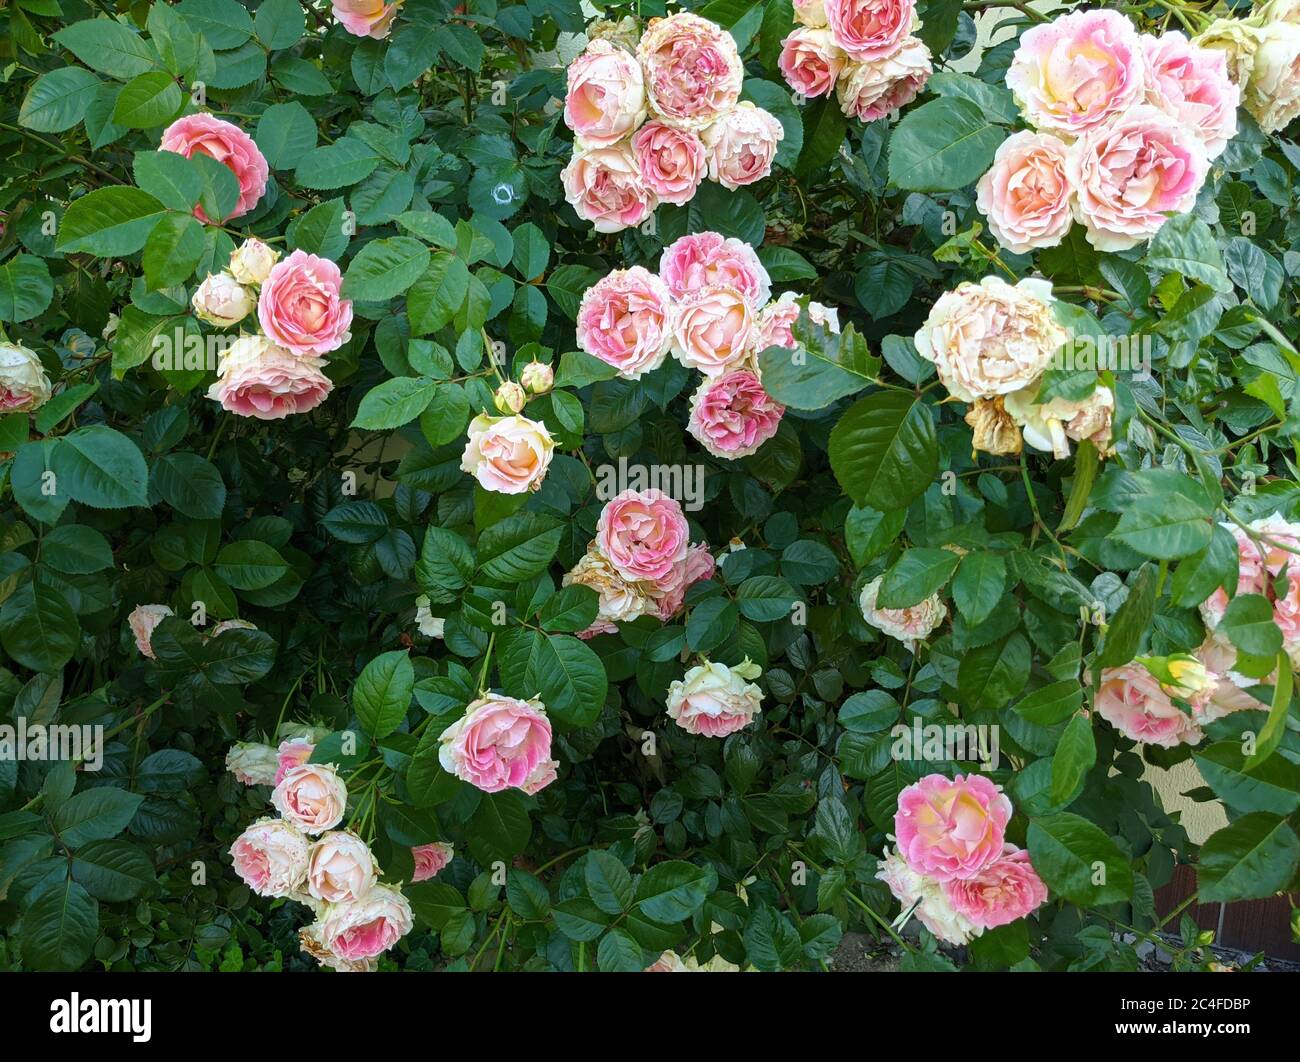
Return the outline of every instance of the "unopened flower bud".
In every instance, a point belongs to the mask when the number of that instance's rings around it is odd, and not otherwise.
[[[521,384],[511,381],[504,381],[494,394],[494,403],[498,411],[505,415],[518,414],[527,403],[528,396]]]

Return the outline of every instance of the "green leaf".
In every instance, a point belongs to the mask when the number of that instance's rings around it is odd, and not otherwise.
[[[253,35],[254,24],[246,8],[233,0],[181,0],[175,8],[201,36],[213,50],[225,50],[239,47]]]
[[[134,898],[155,885],[156,879],[152,863],[141,848],[129,842],[118,840],[107,840],[88,843],[77,850],[70,863],[71,877],[97,899],[108,902],[120,902]]]
[[[1029,644],[1021,633],[1015,631],[1007,638],[973,649],[961,658],[958,670],[958,687],[961,695],[975,707],[999,709],[1023,688],[1027,679],[1031,658]]]
[[[162,499],[183,515],[196,519],[219,519],[224,511],[226,500],[226,488],[219,471],[211,462],[193,453],[173,452],[159,457],[154,463],[152,471],[152,484]]]
[[[597,949],[597,967],[602,972],[637,972],[643,970],[646,964],[641,947],[627,929],[613,928],[601,937]]]
[[[349,265],[344,280],[342,294],[349,298],[376,302],[385,301],[407,290],[426,271],[431,259],[430,251],[419,241],[409,237],[392,237],[372,241],[366,244]]]
[[[21,322],[36,317],[48,307],[52,298],[54,286],[44,259],[21,253],[0,266],[0,322]]]
[[[1204,903],[1264,899],[1287,887],[1300,864],[1300,839],[1283,818],[1263,813],[1251,813],[1215,832],[1201,847],[1197,875],[1198,894]]]
[[[1225,741],[1203,747],[1193,756],[1202,777],[1224,804],[1238,813],[1265,812],[1286,817],[1300,808],[1300,767],[1280,755],[1254,764],[1243,755],[1239,741]]]
[[[878,605],[885,608],[907,608],[918,604],[938,591],[948,581],[962,558],[956,552],[944,549],[912,548],[905,551],[882,578],[877,599]]]
[[[414,692],[414,667],[406,650],[395,650],[378,655],[367,664],[356,681],[352,695],[352,706],[362,727],[375,738],[382,738],[393,732],[401,723],[410,705]]]
[[[1266,722],[1259,735],[1255,753],[1246,761],[1246,770],[1256,771],[1279,747],[1285,734],[1287,718],[1290,710],[1294,680],[1294,675],[1288,653],[1284,649],[1278,652],[1276,673],[1277,678],[1269,714]]]
[[[263,0],[255,13],[254,26],[258,39],[270,50],[286,49],[297,43],[305,29],[305,14],[299,0]]]
[[[151,233],[146,244],[142,260],[148,290],[156,290],[183,284],[195,271],[204,253],[206,244],[204,229],[194,217],[187,214],[168,214],[161,219]]]
[[[682,860],[671,860],[654,865],[642,875],[637,885],[636,898],[637,907],[647,917],[655,921],[669,924],[681,922],[696,912],[717,887],[717,875],[712,867],[701,867]]]
[[[736,598],[740,613],[749,619],[761,622],[774,622],[788,617],[794,604],[801,599],[798,591],[785,579],[773,576],[754,576],[744,581],[737,590]]]
[[[957,609],[971,627],[977,626],[988,618],[1001,600],[1006,590],[1007,577],[1005,560],[1001,555],[987,550],[979,550],[968,553],[961,558],[952,586],[952,596]]]
[[[189,212],[198,202],[203,189],[202,176],[196,166],[189,158],[172,151],[141,151],[134,154],[133,173],[136,183],[141,190],[153,196],[166,206],[174,210]]]
[[[79,641],[80,631],[76,616],[63,594],[43,583],[29,582],[12,591],[0,609],[0,644],[14,661],[35,671],[51,673],[58,671],[73,657]]]
[[[485,529],[479,539],[477,551],[479,568],[484,577],[493,582],[508,586],[515,585],[544,570],[555,556],[564,531],[563,525],[550,517],[525,512],[512,515]]]
[[[607,851],[596,850],[589,853],[585,862],[584,876],[588,891],[596,905],[607,914],[619,915],[630,908],[635,897],[631,877],[627,869],[620,861]]]
[[[221,548],[215,559],[214,568],[218,575],[227,583],[238,590],[253,591],[270,587],[281,579],[290,569],[287,563],[276,549],[262,542],[250,540],[232,542]]]
[[[469,288],[469,271],[463,260],[447,252],[434,252],[427,270],[413,283],[406,296],[412,336],[423,336],[439,330],[449,323],[464,302]]]
[[[1261,593],[1239,594],[1231,600],[1216,630],[1226,635],[1237,649],[1250,656],[1269,657],[1277,655],[1282,648],[1283,640],[1282,632],[1274,620],[1272,604]]]
[[[894,129],[889,142],[889,180],[899,188],[912,191],[937,192],[956,190],[974,182],[988,169],[996,150],[1006,135],[1006,130],[991,123],[983,106],[969,99],[957,97],[941,97],[907,113]]]
[[[101,83],[93,73],[80,67],[67,66],[42,74],[33,84],[24,98],[18,114],[18,121],[21,126],[40,132],[62,132],[71,128],[84,118],[93,98],[94,91]]]
[[[254,139],[271,168],[279,170],[293,169],[304,156],[315,150],[317,143],[317,130],[315,121],[303,105],[296,101],[271,105],[263,112],[254,132]]]
[[[179,113],[184,103],[184,97],[179,87],[170,75],[160,70],[139,75],[126,84],[118,95],[111,118],[114,123],[129,129],[151,129],[165,124]]]
[[[151,44],[121,22],[107,18],[95,18],[72,23],[53,34],[53,39],[94,70],[124,81],[153,69],[158,65],[159,57]]]
[[[1066,727],[1059,740],[1052,761],[1049,799],[1054,807],[1066,807],[1082,790],[1087,775],[1096,763],[1097,751],[1090,721],[1082,715],[1075,715]]]
[[[82,885],[69,878],[49,885],[37,896],[22,918],[21,944],[24,966],[36,971],[70,971],[78,969],[89,959],[98,933],[98,905]]]
[[[1112,541],[1130,548],[1146,556],[1161,560],[1185,557],[1205,549],[1212,539],[1212,527],[1209,516],[1199,501],[1180,493],[1157,493],[1143,496],[1142,503],[1125,509],[1110,537]]]
[[[143,801],[144,796],[110,786],[100,786],[74,795],[61,805],[54,816],[54,825],[61,843],[74,850],[87,842],[111,839],[125,830]]]
[[[388,518],[383,509],[374,502],[355,499],[340,503],[328,512],[320,521],[322,527],[331,535],[341,541],[354,544],[364,544],[377,541],[386,535],[390,525]]]
[[[1077,680],[1063,680],[1040,688],[1027,695],[1014,706],[1014,711],[1029,722],[1037,726],[1050,727],[1063,722],[1075,715],[1082,706],[1083,688]]]
[[[795,171],[797,176],[804,177],[832,161],[836,157],[845,138],[847,121],[837,101],[831,98],[822,98],[811,102],[803,108],[803,144]]]
[[[66,524],[55,528],[42,538],[40,545],[40,559],[54,569],[69,574],[87,574],[113,567],[113,554],[107,539],[98,531],[89,527],[73,524]]]
[[[498,859],[509,863],[526,848],[531,834],[531,822],[522,797],[517,791],[508,790],[492,794],[484,794],[468,823],[467,832],[471,854],[482,864],[487,865]]]
[[[883,511],[905,508],[934,482],[938,469],[938,447],[933,418],[928,408],[909,394],[887,391],[867,396],[856,403],[843,415],[831,433],[829,447],[830,460],[836,479],[855,502]]]
[[[61,221],[55,247],[64,253],[87,252],[102,257],[123,257],[139,251],[165,211],[164,205],[152,195],[130,186],[117,186],[94,190],[72,202]]]
[[[596,621],[599,608],[599,595],[589,587],[574,584],[562,588],[546,601],[539,613],[538,622],[545,631],[575,632],[584,630]]]
[[[1191,213],[1173,217],[1164,223],[1156,233],[1148,248],[1145,260],[1149,268],[1158,273],[1178,273],[1187,278],[1210,284],[1217,292],[1230,292],[1233,286],[1225,271],[1218,241],[1209,225]]]
[[[439,386],[436,382],[424,377],[403,377],[386,380],[366,393],[359,406],[351,427],[372,430],[384,430],[399,427],[417,418],[432,401]]]
[[[1129,857],[1096,825],[1074,814],[1063,812],[1046,817],[1031,819],[1026,841],[1033,866],[1052,891],[1076,904],[1088,907],[1127,901],[1133,894],[1133,876]]]
[[[1098,654],[1098,666],[1104,668],[1118,667],[1131,661],[1138,652],[1143,635],[1149,630],[1155,612],[1156,600],[1156,574],[1154,565],[1147,564],[1142,566],[1134,580],[1128,596],[1116,612],[1106,631],[1103,644]]]
[[[503,687],[512,695],[524,698],[539,696],[549,715],[562,729],[575,729],[592,725],[599,716],[608,692],[608,681],[602,659],[584,642],[569,635],[545,634],[520,628],[509,632],[500,638],[499,668]]]
[[[820,410],[847,396],[858,392],[871,383],[880,367],[880,360],[870,354],[866,343],[850,324],[840,335],[821,327],[800,321],[795,328],[795,336],[800,345],[794,349],[774,345],[762,351],[759,358],[765,389],[781,403],[799,409]]]

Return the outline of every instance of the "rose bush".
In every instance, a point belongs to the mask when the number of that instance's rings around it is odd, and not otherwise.
[[[1294,4],[996,11],[929,0],[608,4],[590,26],[575,2],[188,0],[118,5],[17,0],[0,9],[8,107],[0,139],[0,967],[22,969],[790,970],[827,968],[850,930],[898,951],[905,969],[1132,970],[1151,941],[1187,970],[1211,963],[1198,927],[1154,898],[1184,864],[1203,903],[1263,899],[1300,891],[1300,728],[1292,671],[1300,655],[1300,490],[1297,477],[1300,35]],[[1188,829],[1187,800],[1213,806],[1217,826]]]

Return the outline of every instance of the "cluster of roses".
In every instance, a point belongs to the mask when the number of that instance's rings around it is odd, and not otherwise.
[[[663,250],[657,275],[640,266],[614,271],[585,292],[577,314],[577,340],[583,350],[617,369],[620,376],[633,381],[661,366],[670,352],[683,364],[704,374],[705,379],[692,398],[688,430],[710,454],[726,460],[751,455],[776,432],[785,410],[761,386],[757,357],[768,346],[797,347],[792,328],[801,311],[797,295],[787,292],[772,302],[770,277],[749,244],[710,231],[683,236]],[[839,328],[835,310],[811,302],[808,316],[835,333]]]
[[[299,931],[301,949],[329,968],[347,972],[373,970],[379,956],[413,928],[412,908],[398,886],[379,882],[381,871],[367,842],[349,829],[337,830],[347,810],[347,787],[334,765],[310,762],[319,735],[308,728],[291,728],[291,735],[276,748],[256,743],[238,743],[228,752],[227,767],[244,785],[272,785],[271,802],[280,817],[264,817],[250,824],[230,847],[235,873],[259,896],[291,899],[309,906],[316,921]],[[451,846],[432,845],[412,850],[417,864],[412,881],[430,876],[451,860]]]
[[[1132,741],[1166,747],[1202,742],[1204,725],[1236,711],[1268,708],[1247,691],[1258,680],[1234,671],[1239,654],[1219,627],[1231,598],[1221,586],[1199,606],[1207,632],[1206,640],[1190,654],[1140,658],[1125,665],[1102,670],[1096,708],[1103,718]],[[1293,667],[1300,667],[1300,526],[1274,514],[1245,526],[1223,524],[1237,542],[1239,567],[1235,594],[1260,594],[1272,599],[1273,621],[1283,634],[1283,648]],[[1262,681],[1275,683],[1276,675]]]
[[[1229,74],[1242,93],[1242,102],[1265,133],[1274,133],[1286,128],[1300,113],[1300,0],[1267,0],[1247,19],[1218,18],[1194,39],[1198,45],[1223,52],[1227,59]]]
[[[192,296],[192,308],[198,318],[222,329],[235,327],[255,309],[262,333],[240,335],[225,351],[208,395],[230,413],[272,421],[319,406],[333,388],[324,371],[325,355],[349,340],[353,304],[341,297],[342,275],[335,262],[297,249],[281,262],[278,253],[261,241],[249,238],[232,253],[227,270],[207,276]],[[240,193],[230,218],[240,217],[254,208],[265,191],[269,172],[267,162],[253,140],[240,128],[205,112],[180,117],[165,130],[159,149],[188,157],[201,153],[225,164],[238,180]],[[209,221],[200,205],[194,211],[199,221]]]
[[[1104,456],[1112,451],[1112,425],[1115,403],[1113,392],[1100,382],[1081,400],[1055,396],[1040,404],[1037,400],[1042,375],[1071,335],[1056,319],[1051,283],[1039,278],[1024,278],[1014,285],[994,275],[977,282],[964,282],[938,299],[913,339],[919,355],[934,364],[939,378],[952,397],[971,406],[965,418],[973,433],[973,448],[995,455],[1020,454],[1023,441],[1062,460],[1070,455],[1069,441],[1091,441]]]
[[[505,380],[494,394],[494,403],[503,416],[480,413],[471,420],[467,430],[467,443],[462,456],[461,469],[474,477],[485,490],[507,494],[517,494],[539,490],[553,457],[555,442],[545,424],[521,415],[529,398],[547,393],[553,385],[554,375],[549,365],[535,361],[524,367],[519,382]]]
[[[887,885],[903,907],[900,923],[912,914],[940,941],[961,946],[986,931],[1028,916],[1048,899],[1048,890],[1033,867],[1028,852],[1005,842],[1005,830],[1014,810],[999,786],[979,775],[957,775],[952,781],[940,774],[931,774],[900,791],[894,823],[895,850],[886,849],[876,877]]]
[[[270,799],[279,816],[255,820],[234,842],[230,851],[235,872],[259,896],[291,899],[311,907],[316,921],[299,931],[302,949],[327,967],[347,972],[374,970],[378,956],[395,945],[413,926],[411,907],[397,884],[380,883],[381,870],[367,842],[353,831],[336,829],[347,811],[348,790],[335,765],[310,762],[324,731],[288,723],[281,727],[279,747],[257,742],[237,742],[228,753],[226,766],[242,784],[273,786]],[[532,796],[555,780],[558,762],[551,759],[552,729],[542,702],[485,693],[468,705],[464,714],[440,734],[439,761],[447,772],[487,793],[514,787]],[[453,861],[454,849],[450,843],[437,842],[411,847],[413,884],[432,878]]]
[[[634,21],[593,24],[589,46],[568,68],[564,120],[575,135],[573,158],[561,173],[566,197],[579,215],[601,232],[615,232],[645,221],[660,203],[682,205],[691,199],[706,176],[730,190],[756,182],[769,173],[784,128],[772,114],[748,102],[739,102],[744,70],[734,39],[717,24],[692,13],[683,12],[651,20],[637,43]]]
[[[691,546],[689,525],[678,500],[656,489],[623,491],[604,506],[597,523],[596,536],[574,568],[563,576],[563,585],[584,585],[598,594],[598,615],[592,625],[578,635],[584,638],[617,631],[616,623],[628,622],[647,614],[667,623],[681,611],[689,585],[712,577],[716,565],[706,542]]]
[[[926,45],[910,32],[918,25],[914,0],[793,0],[794,15],[800,25],[783,40],[778,65],[789,86],[801,97],[816,98],[836,92],[843,114],[869,123],[913,101],[932,74],[931,55]]]
[[[1225,52],[1171,30],[1159,36],[1139,35],[1129,19],[1115,10],[1101,9],[1071,13],[1024,32],[1005,79],[1033,131],[1016,132],[1000,145],[990,169],[977,184],[977,205],[1000,244],[1016,254],[1061,243],[1075,219],[1085,226],[1088,241],[1100,251],[1120,251],[1149,239],[1171,215],[1191,211],[1210,166],[1236,132],[1241,89],[1233,80]]]

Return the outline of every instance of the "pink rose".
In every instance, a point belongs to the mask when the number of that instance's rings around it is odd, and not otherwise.
[[[330,903],[353,902],[365,895],[376,882],[378,871],[377,863],[368,845],[357,835],[347,831],[330,831],[313,843],[309,851],[306,881],[308,894],[315,899]]]
[[[708,452],[717,457],[732,460],[753,454],[777,432],[785,407],[772,399],[763,388],[757,376],[748,370],[738,370],[713,379],[706,378],[692,398],[688,430]]]
[[[383,39],[387,37],[403,0],[388,4],[380,0],[331,0],[333,17],[353,36]]]
[[[290,769],[272,791],[271,802],[283,817],[302,831],[311,834],[319,834],[336,826],[343,818],[347,801],[347,788],[333,765],[306,763]]]
[[[794,92],[806,98],[816,98],[831,94],[845,62],[846,56],[834,43],[829,30],[798,27],[784,38],[778,60],[779,69]]]
[[[1237,132],[1236,111],[1241,99],[1241,90],[1229,77],[1226,54],[1222,50],[1203,48],[1192,44],[1178,31],[1168,30],[1159,37],[1144,35],[1141,39],[1147,65],[1146,100],[1195,131],[1205,144],[1208,158],[1212,160],[1220,154]]]
[[[395,945],[413,926],[412,912],[409,903],[400,891],[390,886],[377,884],[356,901],[329,905],[321,921],[320,936],[328,950],[339,960],[352,963],[373,959]]]
[[[672,571],[662,579],[641,584],[648,601],[648,612],[664,623],[674,619],[682,609],[687,589],[697,581],[710,579],[714,573],[716,564],[707,544],[701,543],[690,547],[684,559],[673,566]]]
[[[770,297],[771,280],[753,248],[739,239],[723,236],[716,232],[700,232],[681,237],[665,248],[661,255],[659,267],[660,275],[674,298],[680,299],[707,286],[722,284],[736,288],[744,294],[755,308],[765,305]]]
[[[568,66],[564,116],[565,123],[586,146],[608,146],[628,135],[644,120],[646,112],[642,71],[634,56],[607,40],[597,38]]]
[[[439,760],[445,770],[482,791],[492,793],[508,788],[517,788],[532,796],[555,780],[558,763],[551,759],[552,729],[543,704],[535,698],[526,701],[493,693],[489,693],[469,704],[464,715],[440,734]]]
[[[1151,237],[1171,215],[1191,211],[1209,168],[1204,144],[1192,130],[1153,106],[1142,104],[1133,107],[1108,124],[1088,131],[1069,149],[1066,171],[1076,194],[1074,216],[1085,225],[1089,242],[1099,250],[1112,251],[1129,248]]]
[[[951,780],[938,773],[927,776],[900,791],[894,825],[899,851],[912,869],[942,882],[974,875],[998,858],[1002,853],[1006,826],[1012,814],[1011,803],[998,786],[983,776],[958,774]]]
[[[309,841],[294,825],[281,819],[265,818],[252,823],[235,841],[230,850],[235,872],[256,895],[271,897],[286,897],[298,891],[306,880],[308,863]]]
[[[603,278],[584,293],[577,315],[576,328],[578,344],[585,352],[618,369],[621,377],[635,379],[663,365],[671,338],[671,294],[659,277],[639,265],[629,269],[616,271]]]
[[[622,142],[609,147],[577,150],[560,175],[566,198],[581,218],[591,223],[598,232],[615,232],[638,225],[651,215],[657,204],[655,195],[643,179],[630,143]]]
[[[293,353],[301,355],[322,355],[335,350],[350,338],[349,329],[353,317],[351,300],[341,299],[342,275],[336,263],[298,249],[272,268],[260,291],[258,301],[258,318],[268,338]]]
[[[1194,652],[1195,658],[1201,662],[1213,684],[1208,697],[1191,700],[1194,721],[1201,726],[1237,711],[1250,710],[1268,710],[1270,706],[1257,699],[1246,690],[1260,682],[1272,684],[1276,678],[1270,677],[1260,680],[1241,675],[1233,670],[1237,656],[1237,650],[1224,635],[1211,633]]]
[[[904,912],[911,911],[916,919],[940,941],[953,945],[964,945],[982,934],[983,930],[953,908],[942,885],[934,879],[913,869],[898,851],[886,848],[884,858],[877,863],[876,878],[884,883],[901,905]]]
[[[553,456],[554,441],[544,423],[517,415],[498,417],[481,414],[473,419],[468,426],[466,447],[462,455],[461,469],[475,477],[484,489],[505,494],[519,494],[539,490]]]
[[[784,137],[783,125],[771,114],[747,101],[743,101],[721,116],[704,130],[702,139],[709,156],[709,178],[731,190],[754,183],[770,174],[778,144]]]
[[[914,0],[825,0],[824,5],[826,19],[834,42],[852,58],[861,61],[880,59],[894,52],[901,41],[911,28],[914,20]]]
[[[600,551],[623,578],[633,581],[658,581],[670,576],[676,564],[686,558],[689,541],[689,528],[680,503],[655,488],[640,492],[632,490],[623,491],[605,505],[598,520],[596,532],[596,544]]]
[[[751,681],[761,673],[759,667],[746,659],[742,664],[731,668],[724,664],[708,661],[687,671],[681,680],[670,682],[666,697],[666,711],[670,718],[687,733],[712,738],[724,737],[747,727],[761,710],[762,690]]]
[[[650,121],[641,127],[632,138],[632,146],[642,178],[649,189],[663,202],[679,205],[689,201],[708,172],[708,159],[704,145],[696,133],[671,126],[659,121]]]
[[[1181,743],[1196,744],[1202,740],[1203,734],[1190,715],[1173,703],[1156,678],[1147,668],[1134,661],[1117,668],[1109,668],[1102,671],[1100,687],[1094,705],[1101,717],[1134,742],[1171,748]]]
[[[413,847],[411,850],[414,861],[414,869],[411,879],[413,884],[433,878],[452,861],[454,854],[453,845],[442,841]]]
[[[236,205],[226,220],[237,218],[251,211],[265,192],[269,174],[268,164],[254,141],[237,126],[204,112],[179,117],[162,134],[160,150],[177,153],[189,158],[196,153],[206,155],[223,164],[233,172],[238,181],[240,192]],[[193,213],[200,221],[211,222],[200,207],[196,206]]]
[[[926,45],[919,38],[907,36],[893,53],[872,60],[849,64],[840,77],[837,91],[842,113],[865,122],[872,122],[911,102],[926,84],[932,72],[931,55]]]
[[[154,630],[163,619],[176,614],[169,606],[161,604],[143,604],[138,606],[128,615],[128,624],[139,652],[150,660],[156,658],[151,646],[151,637]]]
[[[1001,245],[1012,252],[1023,254],[1037,248],[1057,246],[1067,233],[1072,223],[1072,191],[1067,172],[1067,146],[1053,135],[1022,131],[1010,135],[999,147],[990,168],[977,184],[977,207],[988,218],[990,230]]]
[[[237,415],[265,420],[274,420],[309,411],[319,405],[331,392],[333,384],[322,372],[324,363],[321,359],[298,356],[258,335],[245,335],[234,341],[220,361],[217,378],[207,393],[207,397],[219,403],[227,411]]]
[[[1300,524],[1288,522],[1277,512],[1268,517],[1255,520],[1248,525],[1250,533],[1234,524],[1223,524],[1237,542],[1239,571],[1235,595],[1247,593],[1262,594],[1273,598],[1273,619],[1283,634],[1283,645],[1292,659],[1300,659]],[[1219,586],[1199,607],[1208,630],[1217,628],[1229,603],[1228,594]],[[1287,575],[1284,592],[1277,592],[1276,581],[1285,568]]]
[[[711,377],[718,376],[743,362],[751,352],[758,337],[756,316],[748,299],[737,289],[728,285],[717,284],[702,288],[683,298],[674,312],[672,352],[682,363]]]
[[[637,49],[637,55],[645,74],[647,92],[652,113],[670,124],[698,131],[735,105],[740,93],[744,71],[733,37],[718,25],[694,14],[681,12],[662,19],[651,19]]]
[[[1057,132],[1071,137],[1097,127],[1141,100],[1145,89],[1145,64],[1139,36],[1129,19],[1115,10],[1103,9],[1076,11],[1025,31],[1006,75],[1006,82],[1017,98],[1028,122],[1037,129]]]
[[[943,889],[953,909],[983,930],[1008,924],[1029,915],[1048,899],[1048,891],[1033,867],[1028,852],[1007,844],[1003,854],[971,877],[944,881]]]
[[[305,738],[291,738],[281,742],[277,750],[277,767],[273,784],[278,785],[290,770],[307,762],[314,751],[315,744]]]

